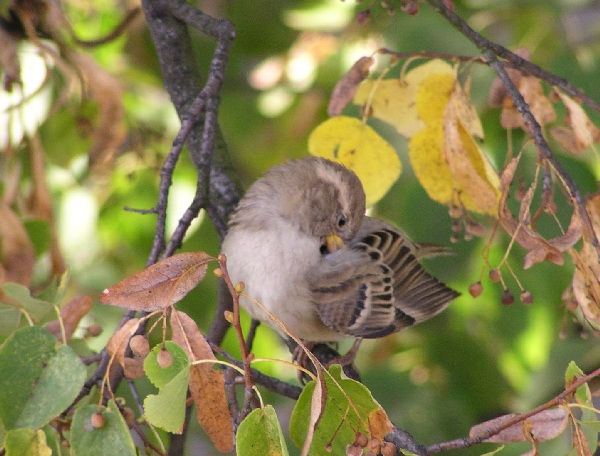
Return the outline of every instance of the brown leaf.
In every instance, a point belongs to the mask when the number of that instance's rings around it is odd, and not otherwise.
[[[572,281],[573,294],[585,317],[590,322],[594,323],[596,328],[600,323],[600,265],[597,252],[595,248],[585,236],[580,252],[572,253],[573,261],[576,267]],[[600,229],[600,193],[595,193],[587,198],[586,204],[586,208],[591,220],[593,228],[597,233]]]
[[[35,133],[30,140],[32,185],[31,191],[27,200],[27,208],[28,214],[48,222],[50,230],[50,259],[52,267],[52,274],[56,276],[62,275],[66,269],[65,262],[60,248],[57,230],[53,215],[52,200],[47,180],[47,167],[45,161],[45,156],[42,144],[39,135]]]
[[[75,53],[70,57],[76,65],[84,80],[89,93],[98,106],[98,112],[93,133],[93,144],[89,152],[89,162],[93,174],[109,171],[116,156],[118,147],[124,140],[126,135],[125,116],[125,111],[123,103],[123,94],[125,89],[119,79],[109,73],[96,63],[91,56],[81,53]]]
[[[475,107],[471,101],[467,90],[462,88],[458,81],[454,86],[446,110],[452,109],[453,113],[469,135],[473,136],[479,139],[484,139],[484,134],[482,125]],[[470,80],[466,82],[470,85]]]
[[[577,456],[592,456],[592,452],[590,448],[590,445],[587,439],[580,426],[575,423],[572,437],[573,445],[577,452]]]
[[[63,324],[66,339],[65,343],[70,340],[80,321],[91,309],[94,301],[88,296],[78,296],[73,298],[60,309],[60,318]],[[62,340],[62,335],[59,320],[52,320],[44,327],[58,339]]]
[[[467,119],[471,124],[470,129],[478,134],[483,134],[482,130],[478,131],[477,125],[479,122],[473,119],[469,108],[458,107],[466,103],[462,101],[455,101],[454,103],[449,102],[443,115],[443,125],[444,141],[442,147],[442,153],[451,171],[453,178],[457,184],[482,211],[488,213],[495,213],[498,206],[499,195],[498,186],[498,177],[485,156],[479,148],[461,121],[461,116]]]
[[[353,98],[358,86],[369,74],[369,69],[374,61],[373,57],[361,57],[337,83],[333,91],[328,107],[328,112],[329,116],[337,116],[341,114],[344,109]]]
[[[509,443],[530,441],[531,436],[538,442],[549,440],[554,438],[563,432],[568,422],[568,413],[564,408],[560,408],[547,409],[528,418],[525,423],[520,421],[515,424],[484,440],[485,442],[500,443]],[[483,433],[501,426],[508,421],[518,416],[518,414],[507,414],[478,424],[472,427],[469,433],[470,438],[474,438]]]
[[[20,219],[6,203],[0,201],[0,240],[1,264],[5,273],[4,277],[5,281],[18,283],[28,287],[31,283],[33,269],[35,262],[35,252],[34,247]]]
[[[141,357],[125,357],[124,360],[124,365],[123,365],[125,377],[129,379],[134,379],[141,378],[145,376],[145,372],[143,366],[145,358]]]
[[[517,87],[521,93],[531,112],[538,122],[542,127],[547,124],[552,122],[557,118],[553,107],[548,98],[544,95],[541,83],[538,79],[532,76],[527,76],[521,78]],[[510,99],[505,99],[505,103],[501,116],[501,125],[506,129],[522,128],[526,129],[523,118]]]
[[[140,318],[133,318],[128,321],[111,336],[106,346],[107,353],[117,361],[121,366],[125,367],[125,352],[128,347],[129,341],[136,331],[141,320]]]
[[[103,294],[99,297],[101,303],[113,305],[134,310],[153,311],[165,308],[178,302],[201,281],[206,272],[207,266],[214,258],[203,252],[186,252],[164,259],[140,272],[131,276],[104,290]]]
[[[0,68],[2,68],[3,76],[3,89],[8,92],[12,91],[14,85],[21,85],[21,80],[20,76],[21,72],[20,62],[18,56],[18,42],[15,37],[6,31],[5,27],[0,27],[0,42],[2,42],[2,46],[0,46]]]
[[[548,261],[561,266],[564,260],[562,253],[573,245],[580,239],[582,231],[580,215],[575,210],[572,215],[569,227],[564,234],[548,240],[532,229],[529,224],[529,205],[534,194],[528,190],[526,197],[522,200],[519,212],[519,219],[515,218],[508,207],[506,201],[509,195],[511,183],[520,157],[516,157],[511,160],[502,173],[501,178],[501,184],[502,194],[500,202],[499,221],[506,232],[511,236],[524,248],[529,251],[524,260],[524,270],[541,261]]]
[[[580,152],[589,147],[593,144],[600,133],[599,129],[593,124],[581,106],[581,105],[565,94],[558,90],[556,92],[564,105],[568,111],[568,115],[566,121],[570,127],[572,132],[575,145],[575,153]]]
[[[500,78],[496,77],[492,83],[488,98],[488,104],[492,107],[502,107],[505,103],[505,101],[509,96],[504,84]],[[509,77],[515,86],[518,86],[520,80],[523,74],[519,70],[508,68],[506,70]],[[514,51],[515,54],[529,61],[531,57],[530,50],[523,48],[521,48]]]
[[[314,433],[323,415],[327,399],[327,387],[325,379],[324,379],[322,370],[317,369],[318,376],[315,382],[315,387],[311,399],[311,411],[307,435],[304,442],[301,454],[301,456],[308,456],[311,445],[314,437]]]
[[[198,421],[218,450],[225,453],[233,450],[234,439],[232,421],[225,394],[224,376],[222,371],[214,370],[212,363],[193,364],[190,371],[189,390],[197,408],[197,415]],[[194,320],[185,313],[180,311],[174,311],[171,315],[170,323],[172,332],[172,339],[185,350],[188,356],[192,361],[205,360],[215,360],[214,354],[206,340],[199,330]]]

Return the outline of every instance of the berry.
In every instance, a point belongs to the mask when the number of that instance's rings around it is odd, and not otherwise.
[[[157,362],[161,368],[165,369],[172,365],[173,361],[173,356],[169,351],[164,348],[162,348],[157,355]]]
[[[513,304],[515,300],[514,296],[510,290],[506,289],[505,289],[501,297],[501,300],[502,304],[509,306]]]
[[[474,298],[482,294],[483,289],[482,285],[480,281],[477,282],[473,283],[469,286],[469,291],[470,295]]]

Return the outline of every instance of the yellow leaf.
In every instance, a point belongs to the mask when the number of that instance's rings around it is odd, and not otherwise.
[[[366,81],[360,84],[354,97],[354,104],[363,104],[370,103],[370,109],[371,115],[393,125],[400,134],[409,138],[426,126],[419,116],[416,107],[417,92],[424,79],[433,74],[443,74],[450,75],[454,80],[454,71],[451,65],[442,60],[436,59],[416,67],[407,73],[405,77],[401,79],[375,80]]]
[[[453,178],[449,168],[442,154],[443,131],[441,121],[435,125],[424,129],[415,134],[411,139],[409,143],[409,158],[415,174],[420,183],[426,191],[430,198],[442,204],[449,204],[452,200],[454,185]]]
[[[425,78],[419,87],[416,99],[416,108],[419,116],[425,124],[429,126],[441,120],[455,85],[455,75],[446,73],[431,74]]]
[[[356,173],[363,185],[365,192],[368,206],[373,205],[383,197],[398,178],[401,171],[401,163],[393,147],[370,127],[355,118],[341,116],[331,118],[322,123],[313,130],[308,141],[309,152],[313,155],[322,157],[339,162]]]
[[[405,80],[393,79],[385,80],[369,80],[360,84],[354,97],[354,103],[359,104],[363,104],[367,103],[371,93],[373,93],[369,111],[372,116],[382,120],[390,124],[402,135],[406,137],[411,137],[425,126],[419,117],[414,106],[414,101],[418,86],[408,84]]]
[[[466,131],[459,120],[453,122],[444,122],[444,144],[443,153],[449,166],[456,183],[457,188],[461,190],[461,200],[465,202],[465,196],[468,196],[475,206],[470,209],[476,212],[492,215],[497,215],[498,203],[500,199],[499,178],[486,157],[470,135]]]
[[[449,103],[454,111],[461,124],[469,135],[475,136],[480,139],[484,139],[484,134],[482,125],[475,108],[469,97],[468,92],[463,89],[460,84],[456,81],[450,97]]]
[[[493,215],[497,212],[498,178],[490,164],[469,135],[461,128],[465,136],[460,138],[468,144],[462,153],[467,156],[467,167],[473,171],[471,175],[460,169],[451,169],[443,153],[445,140],[444,129],[441,120],[429,127],[417,133],[409,142],[409,156],[415,175],[431,199],[445,205],[456,202],[458,194],[463,206],[468,210],[475,212]],[[472,181],[479,182],[483,189],[481,196],[477,192],[477,188]],[[453,171],[457,171],[458,175],[454,175]]]

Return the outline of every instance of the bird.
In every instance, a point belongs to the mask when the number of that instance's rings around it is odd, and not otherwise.
[[[270,317],[269,312],[286,326],[287,331],[306,342],[315,344],[336,342],[346,338],[367,339],[380,338],[428,319],[444,310],[459,293],[428,273],[418,260],[445,253],[444,248],[414,243],[399,229],[382,220],[365,215],[365,193],[361,182],[355,173],[341,164],[324,158],[311,156],[289,161],[270,169],[249,188],[230,217],[228,229],[220,251],[225,255],[228,274],[233,283],[244,283],[244,291],[239,302],[252,318],[268,324],[287,339],[288,333]]]

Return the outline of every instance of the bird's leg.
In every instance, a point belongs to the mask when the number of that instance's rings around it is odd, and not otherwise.
[[[348,352],[343,355],[333,359],[326,364],[327,368],[333,364],[338,364],[342,366],[354,364],[353,363],[359,348],[362,341],[362,337],[357,337],[352,346]]]
[[[294,349],[292,355],[293,362],[297,364],[301,367],[306,369],[310,371],[314,371],[311,361],[306,353],[305,348],[312,351],[315,346],[315,342],[302,341],[303,346],[298,344]],[[305,384],[307,381],[307,376],[302,370],[298,370],[298,379],[301,384]]]

